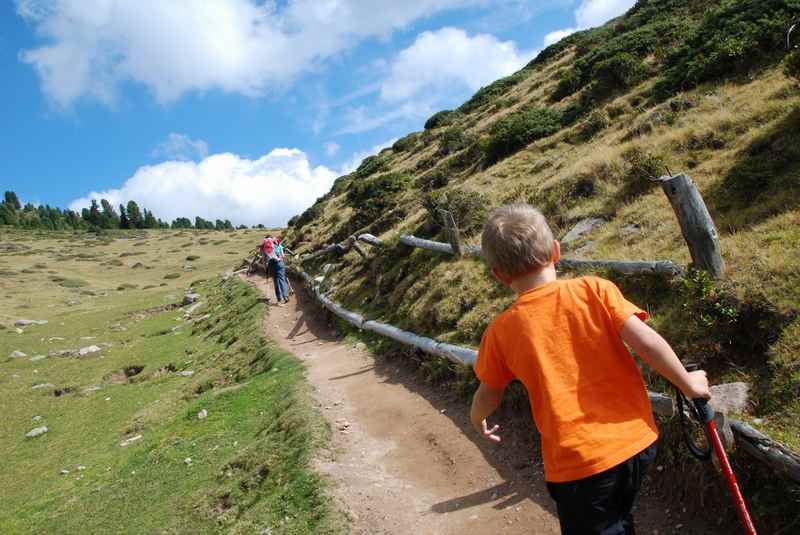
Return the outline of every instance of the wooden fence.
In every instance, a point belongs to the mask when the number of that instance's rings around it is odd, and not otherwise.
[[[724,269],[718,235],[712,219],[694,182],[685,173],[658,179],[674,210],[683,235],[689,248],[694,266],[706,271],[715,278],[723,277]],[[339,318],[359,329],[371,331],[429,354],[445,358],[460,365],[473,366],[477,359],[477,351],[470,348],[444,343],[403,330],[391,325],[367,319],[357,313],[348,310],[330,299],[323,290],[324,276],[321,281],[313,279],[302,269],[297,271],[321,305]],[[744,422],[724,418],[739,447],[755,458],[796,482],[800,482],[800,456],[785,446],[772,440]],[[610,269],[624,274],[654,273],[672,277],[684,270],[670,261],[635,261],[562,259],[557,267],[567,269]],[[444,254],[482,256],[480,247],[463,243],[452,214],[443,211],[441,215],[451,243],[438,242],[402,234],[398,240],[404,245]],[[353,235],[340,244],[333,244],[300,258],[301,263],[328,255],[342,256],[353,249],[364,258],[366,253],[358,246],[358,241],[376,247],[384,247],[384,241],[370,234]],[[660,393],[648,392],[654,413],[668,417],[675,415],[675,407],[671,397]]]

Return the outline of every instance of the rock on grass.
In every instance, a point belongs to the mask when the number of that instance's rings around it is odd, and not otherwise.
[[[48,320],[38,320],[20,319],[15,322],[15,326],[19,327],[23,327],[37,325],[44,325],[48,324]]]
[[[33,429],[24,435],[28,438],[34,438],[42,435],[48,432],[48,428],[46,426],[42,426]]]
[[[11,358],[22,358],[27,357],[27,354],[21,351],[17,350],[15,350],[8,356]]]

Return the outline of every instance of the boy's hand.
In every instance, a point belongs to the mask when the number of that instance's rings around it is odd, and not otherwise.
[[[687,383],[683,390],[684,395],[689,399],[710,399],[711,395],[705,370],[699,370],[697,371],[689,372]]]
[[[481,423],[481,427],[479,431],[485,439],[489,440],[496,443],[500,443],[502,440],[500,436],[495,433],[500,429],[499,425],[495,425],[489,430],[487,422],[484,418]]]

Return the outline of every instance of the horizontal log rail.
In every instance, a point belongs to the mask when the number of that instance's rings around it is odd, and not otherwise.
[[[339,318],[361,330],[367,330],[430,354],[445,358],[456,364],[467,366],[474,366],[477,360],[477,351],[471,348],[449,344],[409,332],[388,324],[366,319],[361,315],[347,309],[330,299],[322,290],[322,283],[311,278],[304,270],[292,270],[307,284],[312,293],[323,307]],[[727,419],[737,446],[757,460],[795,481],[800,483],[800,455],[783,445],[773,440],[746,423],[733,419]],[[675,405],[672,397],[661,393],[648,392],[653,412],[659,416],[670,417],[675,415]]]
[[[562,258],[556,266],[563,269],[607,269],[616,271],[622,274],[654,273],[672,276],[683,272],[682,268],[669,261],[629,261],[607,260],[579,260]],[[399,241],[406,246],[419,248],[445,254],[454,254],[451,244],[419,238],[409,235],[401,235]],[[464,247],[465,252],[474,256],[482,256],[480,246],[469,245]]]

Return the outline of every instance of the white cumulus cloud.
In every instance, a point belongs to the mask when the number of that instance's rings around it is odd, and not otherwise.
[[[284,2],[247,0],[16,0],[17,12],[34,27],[43,44],[20,53],[20,59],[33,67],[39,76],[43,92],[58,106],[67,107],[82,96],[113,104],[120,82],[134,82],[149,88],[161,104],[171,102],[186,92],[216,90],[258,97],[271,89],[279,89],[291,83],[297,76],[368,37],[384,37],[416,20],[447,10],[475,4],[482,0],[291,0]]]
[[[284,225],[291,216],[300,213],[330,189],[337,174],[325,166],[312,167],[306,154],[299,149],[277,148],[254,161],[229,153],[214,154],[199,161],[168,161],[154,165],[141,167],[118,189],[91,193],[70,203],[70,209],[78,210],[89,205],[91,200],[105,198],[115,206],[133,200],[143,207],[153,211],[156,216],[170,221],[178,217],[191,217],[200,216],[206,219],[229,219],[236,224],[251,225],[261,223],[271,226]]]
[[[158,145],[152,152],[153,157],[180,161],[202,159],[208,155],[208,145],[206,141],[200,139],[196,140],[192,139],[188,136],[175,133],[170,133],[166,141]]]
[[[465,88],[474,91],[497,79],[508,75],[519,69],[535,56],[535,51],[519,51],[513,41],[499,41],[495,36],[488,34],[468,35],[463,29],[448,27],[419,34],[413,44],[400,52],[391,64],[389,76],[381,84],[381,98],[388,101],[406,100],[424,91],[451,93],[456,90]]]
[[[576,24],[575,26],[554,31],[547,34],[544,39],[544,47],[548,46],[575,32],[599,26],[612,19],[623,14],[635,5],[636,0],[583,0],[574,13]]]

